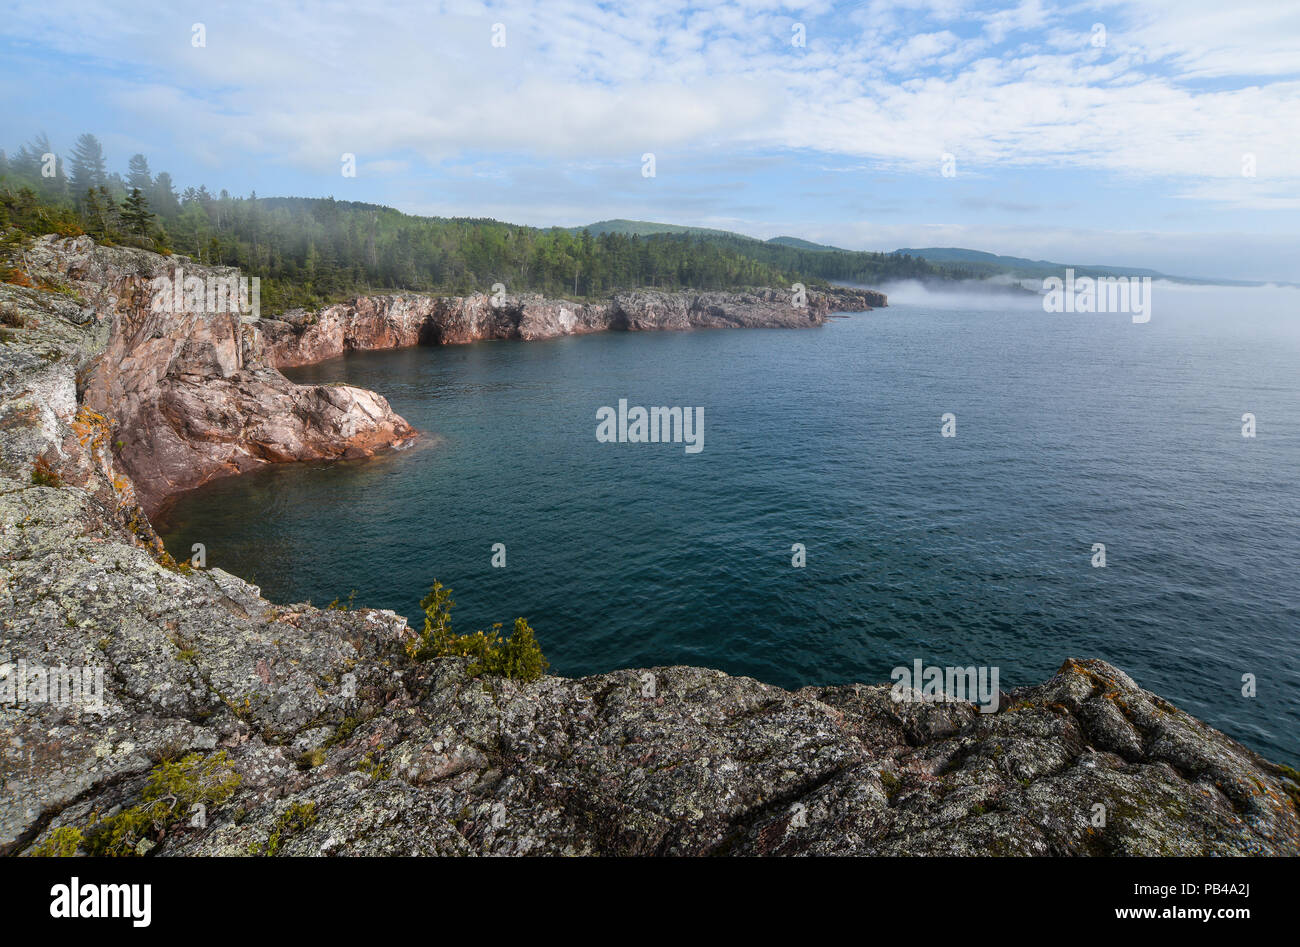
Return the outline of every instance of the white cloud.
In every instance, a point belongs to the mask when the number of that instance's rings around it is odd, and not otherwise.
[[[933,175],[943,152],[956,154],[962,175],[1012,169],[1065,169],[1174,182],[1166,191],[1194,202],[1261,211],[1294,209],[1300,192],[1300,154],[1293,129],[1300,127],[1300,6],[1269,0],[1104,0],[1055,4],[1031,0],[991,8],[966,0],[921,0],[788,6],[775,0],[730,0],[698,9],[675,0],[622,5],[563,0],[286,6],[248,2],[184,12],[165,2],[144,10],[105,0],[18,2],[0,26],[0,33],[93,67],[86,92],[137,121],[124,135],[168,134],[203,162],[260,161],[336,175],[341,152],[355,152],[363,169],[393,175],[408,161],[442,164],[490,153],[502,158],[639,162],[644,151],[656,152],[662,174],[681,150],[805,149],[824,154],[831,168],[860,164]],[[196,50],[190,42],[192,20],[204,19],[208,46]],[[806,25],[807,47],[791,46],[791,24]],[[1106,25],[1106,47],[1089,42],[1093,22]],[[1258,178],[1242,180],[1245,154],[1255,155]],[[495,23],[506,25],[506,47],[490,44]]]
[[[1197,78],[1234,76],[1238,77],[1295,76],[1300,73],[1300,5],[1284,0],[1234,0],[1230,4],[1217,0],[1149,0],[1131,7],[1132,29],[1115,37],[1131,45],[1152,59],[1168,59],[1182,76]]]
[[[1300,84],[1282,78],[1299,70],[1300,6],[1248,0],[1224,8],[1217,0],[1102,5],[1092,14],[1108,24],[1108,48],[1093,50],[1082,18],[1077,35],[1061,28],[1038,0],[986,12],[963,3],[867,4],[854,32],[842,17],[742,0],[697,11],[676,2],[622,7],[539,1],[487,5],[455,4],[440,12],[421,4],[300,9],[254,4],[209,11],[206,49],[192,48],[187,15],[111,15],[116,4],[24,4],[3,30],[65,51],[149,67],[113,83],[118,101],[167,123],[201,121],[211,137],[311,165],[346,146],[357,152],[407,149],[434,158],[475,148],[569,155],[631,153],[705,139],[801,147],[929,166],[940,149],[960,154],[966,161],[1092,167],[1142,174],[1212,178],[1232,176],[1243,152],[1253,151],[1277,178],[1300,180],[1300,156],[1291,131],[1300,124]],[[950,29],[920,29],[916,18],[936,25],[976,24],[993,43],[1012,38],[1014,51],[991,57],[983,40],[962,40]],[[1243,74],[1280,78],[1240,88],[1201,89],[1182,79]],[[790,46],[790,24],[796,15],[807,20],[808,48]],[[491,25],[506,26],[507,47],[491,47]],[[1153,62],[1181,70],[1169,77],[1148,71]]]

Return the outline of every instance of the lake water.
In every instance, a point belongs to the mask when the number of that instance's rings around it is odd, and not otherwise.
[[[271,600],[327,602],[355,588],[357,604],[395,609],[419,623],[418,601],[436,577],[454,588],[460,633],[526,615],[557,674],[580,675],[619,668],[683,663],[715,667],[789,687],[818,683],[887,681],[895,665],[997,666],[1002,689],[1046,680],[1066,657],[1102,657],[1177,704],[1276,760],[1300,761],[1300,291],[1156,286],[1151,322],[1135,325],[1127,315],[1045,314],[1039,306],[896,291],[889,309],[848,316],[819,329],[630,333],[354,354],[286,374],[302,382],[342,381],[380,391],[427,438],[415,449],[367,461],[289,465],[214,483],[181,497],[161,523],[168,548],[180,559],[201,541],[213,565],[258,582]],[[704,408],[704,450],[689,455],[681,444],[598,443],[596,411],[628,403]],[[942,414],[956,415],[956,437],[941,437]],[[494,543],[506,544],[506,568],[491,566]],[[1257,437],[1241,436],[1246,412],[1257,418]],[[795,543],[806,546],[806,567],[791,566]],[[1105,544],[1106,567],[1093,567],[1093,544]],[[1242,696],[1245,674],[1255,675],[1257,696]]]

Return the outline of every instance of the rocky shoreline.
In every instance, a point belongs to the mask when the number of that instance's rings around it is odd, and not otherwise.
[[[139,808],[177,758],[220,760],[239,781],[134,849],[157,854],[1300,854],[1300,779],[1173,706],[1103,661],[1067,660],[1051,681],[1003,694],[995,714],[961,703],[897,703],[883,684],[812,687],[793,692],[718,671],[687,667],[622,670],[580,679],[547,676],[530,683],[470,675],[464,659],[412,660],[413,628],[393,612],[272,604],[253,585],[217,569],[193,569],[167,557],[148,522],[147,511],[174,488],[264,462],[384,450],[415,434],[378,394],[344,386],[297,386],[276,368],[354,348],[624,329],[770,324],[779,316],[814,323],[865,298],[811,297],[806,312],[772,298],[649,293],[590,307],[528,298],[494,307],[487,298],[379,297],[254,324],[228,311],[185,320],[149,312],[143,287],[176,265],[154,254],[46,239],[28,256],[44,289],[0,286],[0,695],[25,675],[23,704],[0,707],[0,855],[58,850],[70,835]],[[102,701],[93,707],[32,690],[32,669],[101,672]]]
[[[213,284],[238,281],[238,271],[132,249],[98,247],[87,237],[64,239],[45,237],[26,253],[29,275],[36,280],[65,290],[56,303],[62,317],[88,327],[80,341],[77,401],[114,424],[113,453],[147,515],[154,515],[167,497],[220,477],[241,473],[270,463],[363,456],[405,445],[418,434],[379,394],[347,385],[295,385],[278,369],[309,364],[353,350],[512,339],[531,340],[594,332],[736,327],[802,328],[823,325],[832,311],[863,311],[888,302],[882,294],[863,290],[810,291],[800,307],[792,304],[791,294],[768,289],[745,293],[629,292],[597,304],[579,304],[532,295],[447,297],[401,294],[365,297],[314,312],[295,310],[273,320],[242,315],[236,299],[204,297],[199,305],[158,312],[156,280]],[[4,303],[23,321],[25,307],[38,302],[20,294]],[[57,467],[67,455],[61,449],[47,459]],[[66,406],[71,391],[62,391],[57,400]]]
[[[544,298],[536,294],[451,297],[404,294],[366,297],[313,312],[294,310],[276,319],[263,319],[260,325],[266,354],[275,367],[291,367],[314,363],[354,349],[382,349],[428,344],[457,344],[485,340],[535,340],[606,331],[646,331],[709,328],[805,328],[823,325],[834,311],[864,311],[887,306],[887,296],[875,291],[850,289],[810,290],[803,305],[793,305],[791,292],[764,289],[741,293],[640,291],[619,293],[604,303],[578,303]]]

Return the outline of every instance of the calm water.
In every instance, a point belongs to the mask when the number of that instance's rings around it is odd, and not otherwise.
[[[888,680],[891,667],[912,663],[998,666],[1003,689],[1044,680],[1069,656],[1106,658],[1150,688],[1277,760],[1300,761],[1300,317],[1297,291],[1157,288],[1152,322],[1136,326],[1124,315],[1047,315],[1038,308],[899,295],[890,309],[847,317],[820,329],[628,334],[356,354],[290,373],[300,382],[344,381],[381,391],[427,438],[419,448],[371,461],[286,466],[216,483],[180,498],[163,525],[168,546],[179,557],[203,541],[211,564],[252,579],[274,600],[327,602],[356,588],[358,603],[418,616],[418,601],[435,577],[455,588],[457,631],[528,616],[557,674],[578,675],[623,667],[684,663],[716,667],[782,685]],[[598,444],[594,412],[622,397],[632,404],[704,407],[704,451],[688,456],[681,445]],[[958,416],[956,438],[939,436],[944,412]],[[1258,417],[1258,437],[1242,438],[1241,415]],[[791,568],[793,543],[807,545],[807,567]],[[507,568],[491,567],[491,545],[507,546]],[[1095,541],[1106,544],[1107,567],[1090,565]],[[1258,679],[1258,697],[1240,695],[1246,672]]]

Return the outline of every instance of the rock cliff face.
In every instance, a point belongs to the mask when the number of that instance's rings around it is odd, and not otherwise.
[[[244,320],[234,305],[184,307],[164,312],[154,305],[155,279],[191,278],[200,280],[237,278],[237,271],[179,263],[149,252],[95,246],[88,238],[56,240],[46,238],[28,254],[34,276],[66,287],[84,301],[85,319],[96,324],[93,349],[76,378],[83,406],[112,422],[117,432],[110,447],[146,512],[153,513],[165,497],[220,476],[242,472],[270,462],[366,455],[413,439],[415,431],[376,393],[348,386],[301,386],[290,383],[264,355],[257,322]],[[49,460],[58,471],[68,453],[56,450]]]
[[[0,854],[25,854],[141,803],[152,771],[164,760],[224,753],[240,781],[232,796],[145,836],[137,851],[160,855],[268,852],[291,855],[599,853],[762,854],[1300,854],[1300,784],[1294,771],[1268,762],[1100,662],[1068,660],[1048,683],[1005,694],[996,713],[982,714],[967,704],[895,703],[885,686],[814,687],[792,692],[718,671],[675,666],[524,683],[469,676],[464,659],[411,660],[404,647],[414,634],[404,618],[382,610],[341,611],[266,602],[255,587],[223,571],[181,568],[163,554],[140,510],[113,419],[86,403],[102,392],[106,411],[128,402],[173,424],[198,424],[199,404],[185,401],[187,378],[244,388],[230,408],[259,423],[241,401],[283,391],[284,409],[322,415],[344,408],[260,379],[256,350],[234,321],[206,320],[186,338],[142,318],[130,283],[76,279],[84,297],[0,285],[0,842]],[[100,701],[70,699],[35,669],[103,673]],[[273,440],[267,435],[233,437],[234,423],[216,427],[215,441],[230,447]],[[145,376],[170,395],[150,401]],[[114,334],[138,344],[115,350]]]
[[[460,297],[397,295],[362,297],[349,304],[333,305],[316,312],[292,311],[277,319],[263,319],[260,328],[268,358],[278,367],[300,366],[336,356],[350,349],[380,349],[426,344],[456,344],[482,340],[532,340],[603,331],[636,331],[742,327],[799,328],[823,325],[832,311],[864,311],[887,305],[887,297],[874,291],[839,289],[809,292],[802,305],[794,305],[791,293],[765,289],[742,293],[703,293],[642,290],[617,294],[609,302],[588,304],[549,299],[535,295],[507,296],[496,301],[482,294]]]

